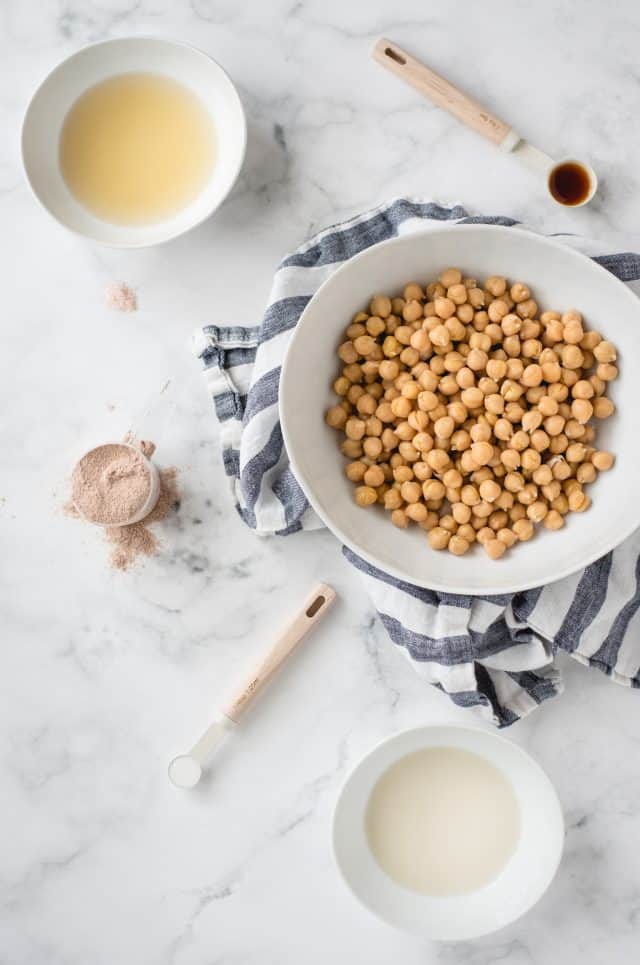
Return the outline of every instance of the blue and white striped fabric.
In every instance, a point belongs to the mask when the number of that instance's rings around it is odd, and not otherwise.
[[[640,687],[640,531],[612,553],[582,571],[554,584],[514,595],[478,597],[456,596],[418,588],[381,572],[344,547],[344,556],[361,574],[374,605],[393,642],[402,647],[420,674],[460,705],[474,708],[501,727],[514,722],[563,689],[559,674],[553,665],[555,651],[562,649],[586,665],[596,667],[624,686]],[[195,337],[196,353],[204,362],[206,382],[220,425],[225,470],[231,482],[236,508],[247,525],[260,534],[286,535],[322,527],[290,469],[278,417],[278,393],[281,364],[290,335],[308,301],[326,278],[345,260],[373,244],[409,231],[426,230],[443,220],[463,226],[471,223],[516,224],[512,219],[500,217],[470,217],[461,206],[445,207],[430,201],[398,199],[321,232],[280,263],[261,325],[253,327],[207,327]],[[564,242],[592,257],[640,293],[640,254],[608,252],[602,245],[571,235],[562,235]]]

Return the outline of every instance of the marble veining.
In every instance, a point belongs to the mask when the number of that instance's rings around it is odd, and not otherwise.
[[[640,828],[640,706],[636,695],[563,658],[566,691],[508,734],[537,757],[557,785],[567,817],[566,856],[550,891],[526,918],[500,933],[472,943],[433,945],[392,931],[359,908],[333,869],[329,833],[332,805],[345,774],[374,743],[399,729],[424,723],[470,719],[420,679],[378,624],[360,584],[326,531],[275,541],[253,537],[231,509],[217,446],[217,431],[187,340],[202,322],[256,323],[278,260],[313,231],[396,194],[414,194],[461,202],[474,211],[509,214],[550,231],[591,233],[619,249],[640,246],[637,32],[640,13],[635,3],[499,0],[490,3],[365,0],[191,0],[4,0],[0,20],[0,119],[0,217],[5,303],[0,378],[3,390],[0,490],[2,636],[0,958],[11,965],[336,965],[366,960],[369,965],[545,965],[560,960],[587,965],[635,960],[640,929],[640,879],[633,855]],[[21,178],[18,143],[21,115],[34,86],[56,62],[87,42],[131,34],[154,34],[191,41],[218,58],[240,88],[250,124],[247,160],[236,188],[216,217],[183,238],[155,250],[124,252],[93,248],[61,230],[38,208]],[[101,534],[61,514],[70,464],[89,444],[120,436],[170,377],[173,409],[144,423],[165,464],[181,466],[182,506],[164,527],[162,555],[126,575],[109,572]],[[603,186],[595,202],[584,211],[558,211],[528,174],[374,66],[367,51],[380,33],[390,36],[484,99],[542,150],[590,157]],[[180,793],[166,781],[166,762],[198,737],[227,689],[316,579],[331,581],[340,595],[337,606],[224,748],[197,793]],[[103,287],[120,278],[138,289],[139,312],[124,317],[105,309]]]

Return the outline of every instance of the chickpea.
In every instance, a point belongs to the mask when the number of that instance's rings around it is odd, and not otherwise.
[[[579,463],[585,460],[586,454],[586,448],[582,443],[576,442],[569,445],[566,451],[566,457],[569,462]]]
[[[508,441],[513,434],[513,427],[510,421],[506,418],[502,418],[497,420],[493,428],[494,434],[499,440]]]
[[[407,505],[404,509],[405,514],[407,518],[415,522],[420,523],[424,522],[427,518],[428,514],[428,510],[424,503],[419,502]]]
[[[594,399],[593,404],[593,413],[595,417],[599,419],[608,418],[615,410],[615,405],[611,400],[603,396]]]
[[[564,430],[565,420],[560,414],[546,417],[543,423],[546,433],[550,436],[557,436]]]
[[[366,468],[365,472],[361,478],[364,480],[365,485],[376,489],[384,484],[385,480],[385,475],[381,466],[375,465]],[[364,465],[361,463],[355,463],[354,465]]]
[[[583,365],[584,359],[583,353],[577,345],[565,345],[561,352],[561,358],[563,366],[570,370],[577,370]]]
[[[331,428],[340,429],[344,428],[347,422],[347,414],[343,407],[339,405],[337,405],[330,408],[325,415],[325,421]]]
[[[539,452],[534,448],[528,448],[522,452],[521,461],[523,470],[533,473],[541,467],[542,460]]]
[[[499,323],[509,312],[509,306],[505,300],[497,298],[490,302],[487,311],[488,317],[491,322]]]
[[[527,516],[533,523],[538,523],[544,520],[548,511],[548,504],[543,500],[536,500],[528,506],[526,512],[527,512]]]
[[[593,405],[586,399],[577,398],[572,402],[571,411],[573,416],[577,422],[583,425],[589,421],[593,414]]]
[[[398,451],[406,461],[412,463],[418,461],[421,456],[420,452],[415,448],[411,442],[407,440],[408,441],[401,441],[398,447]]]
[[[516,282],[511,286],[510,291],[511,297],[516,304],[523,302],[530,298],[530,290],[526,285],[520,282]]]
[[[555,383],[560,380],[562,372],[560,364],[557,362],[543,362],[541,366],[544,380],[549,383]]]
[[[391,381],[395,380],[400,375],[400,366],[397,361],[389,359],[385,359],[379,363],[379,374],[383,379]]]
[[[576,512],[581,512],[588,508],[590,503],[589,498],[583,491],[581,487],[573,489],[568,495],[569,510]]]
[[[614,457],[611,453],[604,451],[596,451],[591,457],[592,464],[600,471],[605,471],[611,469],[614,463]]]
[[[546,514],[543,521],[545,527],[550,530],[559,530],[565,525],[564,518],[557,510],[551,509]]]
[[[401,508],[403,503],[401,495],[398,489],[392,488],[385,492],[383,499],[383,504],[386,510],[392,511]]]
[[[421,491],[424,498],[427,502],[435,500],[440,500],[444,498],[445,494],[445,487],[440,480],[431,478],[423,482]]]
[[[363,442],[362,445],[364,453],[369,459],[375,460],[379,458],[383,450],[382,440],[378,437],[366,437]]]
[[[446,297],[455,303],[455,305],[459,306],[463,304],[467,301],[467,289],[462,283],[459,283],[448,286],[447,290]]]
[[[529,518],[521,518],[513,522],[512,529],[519,541],[529,541],[534,536],[534,524]]]
[[[392,302],[386,295],[380,294],[373,297],[369,305],[369,311],[371,316],[377,316],[384,319],[390,315],[392,310]]]
[[[503,556],[507,549],[507,545],[499,539],[494,537],[486,540],[484,543],[484,550],[491,559],[496,560]]]
[[[618,375],[618,369],[614,364],[606,363],[599,363],[596,370],[597,377],[603,381],[608,382],[614,380]]]
[[[363,334],[354,339],[353,346],[359,356],[366,356],[370,354],[377,343],[370,335]]]
[[[434,472],[441,473],[445,471],[449,467],[450,461],[448,454],[442,450],[434,449],[432,451],[428,452],[425,460]]]
[[[428,532],[428,541],[432,549],[439,550],[443,550],[447,548],[451,535],[447,530],[440,526],[436,526]]]
[[[449,439],[453,434],[455,427],[455,423],[452,417],[448,415],[440,418],[434,423],[434,428],[436,436],[443,439]]]
[[[363,454],[363,449],[361,444],[357,441],[346,438],[341,444],[340,448],[343,455],[352,460],[357,460],[361,458]]]
[[[394,335],[388,335],[385,339],[382,346],[384,355],[388,358],[393,358],[398,356],[402,351],[402,344],[396,339]]]
[[[524,319],[534,319],[538,311],[538,306],[534,299],[530,298],[519,302],[516,306],[516,311],[519,316]]]
[[[449,404],[447,407],[448,414],[453,420],[456,425],[461,425],[466,421],[468,414],[467,409],[461,401],[457,401]]]
[[[522,452],[529,447],[530,439],[528,433],[523,430],[519,430],[513,434],[509,442],[509,447],[518,451],[518,452]]]
[[[506,402],[514,402],[519,400],[522,396],[524,392],[523,387],[510,379],[505,379],[501,384],[500,391]]]
[[[543,380],[543,373],[540,365],[533,363],[526,367],[521,378],[522,384],[528,387],[532,387],[539,386]],[[526,357],[525,347],[527,343],[524,343],[523,348],[523,353]]]
[[[374,504],[377,500],[377,493],[375,489],[369,486],[364,485],[356,488],[355,493],[355,499],[358,505],[362,507],[366,507]]]
[[[455,374],[456,382],[460,389],[464,390],[473,387],[475,384],[475,376],[471,369],[467,366],[461,366]]]
[[[512,472],[518,469],[521,464],[521,457],[519,452],[514,449],[507,448],[502,451],[500,455],[500,459],[502,464],[508,472]]]
[[[518,493],[524,488],[525,482],[522,476],[517,472],[508,472],[504,479],[504,486],[510,493]]]
[[[569,511],[569,504],[566,496],[562,493],[561,493],[551,501],[551,506],[552,510],[556,511],[562,515],[566,515]]]
[[[489,443],[485,441],[473,442],[471,448],[471,453],[476,463],[480,466],[488,465],[493,457],[493,446]]]
[[[600,363],[610,363],[615,361],[617,357],[616,349],[610,341],[603,340],[593,347],[593,353],[596,360]]]
[[[480,389],[476,387],[470,387],[461,391],[461,400],[468,409],[476,409],[483,405],[484,399],[484,395]]]
[[[439,519],[437,512],[433,511],[429,511],[425,520],[419,523],[420,527],[427,531],[427,532],[434,528],[438,525]]]
[[[401,508],[392,511],[390,517],[392,522],[396,527],[404,529],[408,528],[409,523],[409,519],[405,511]]]
[[[449,298],[440,296],[435,298],[434,303],[436,315],[442,319],[447,319],[454,315],[456,310],[456,303]]]
[[[490,479],[487,479],[479,484],[479,493],[483,501],[491,503],[495,502],[498,498],[502,490],[498,483]]]
[[[584,485],[595,481],[597,474],[597,468],[594,463],[584,462],[577,467],[576,474],[576,478],[579,483]]]
[[[505,278],[498,276],[491,276],[486,280],[484,288],[495,297],[499,297],[505,293],[507,288],[507,283]]]
[[[447,289],[451,286],[460,284],[462,281],[462,273],[456,268],[447,268],[441,275],[439,279],[440,283]]]
[[[470,547],[470,542],[457,533],[451,536],[448,544],[448,548],[451,553],[458,556],[466,553]]]
[[[564,323],[563,334],[563,338],[566,343],[578,345],[582,342],[585,334],[580,321],[574,318],[572,318]]]
[[[488,359],[487,353],[479,348],[472,348],[467,357],[466,364],[473,372],[482,372],[485,370]]]

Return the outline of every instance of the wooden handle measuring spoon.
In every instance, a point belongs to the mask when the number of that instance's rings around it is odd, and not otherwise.
[[[392,41],[382,38],[375,43],[372,53],[374,59],[392,73],[413,87],[434,104],[447,111],[468,127],[487,139],[506,153],[512,153],[515,158],[536,174],[544,177],[548,192],[554,201],[562,205],[578,206],[588,203],[595,194],[597,187],[597,177],[592,168],[583,161],[565,160],[558,162],[519,136],[510,125],[498,118],[478,102],[422,63]],[[586,186],[583,194],[572,198],[564,196],[553,188],[559,176],[574,166],[582,168]]]
[[[171,761],[168,771],[170,780],[178,787],[192,788],[199,782],[204,764],[214,750],[237,724],[261,691],[299,644],[322,618],[334,602],[336,595],[334,590],[326,584],[319,584],[310,593],[299,610],[246,678],[222,707],[217,717],[187,754],[178,756]]]
[[[372,54],[376,61],[417,90],[424,96],[437,106],[447,111],[468,127],[480,134],[505,151],[511,151],[520,138],[507,123],[499,119],[479,103],[422,63],[393,42],[381,38],[374,46]]]

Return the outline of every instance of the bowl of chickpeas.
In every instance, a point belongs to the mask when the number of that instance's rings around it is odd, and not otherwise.
[[[291,338],[281,376],[280,411],[285,443],[295,475],[312,505],[334,534],[367,562],[396,577],[424,587],[455,593],[506,593],[550,582],[577,571],[621,543],[640,523],[640,503],[634,490],[640,467],[640,409],[633,380],[634,348],[640,327],[640,303],[625,285],[589,258],[553,240],[518,229],[495,226],[442,226],[375,245],[344,264],[324,283],[308,304]]]

